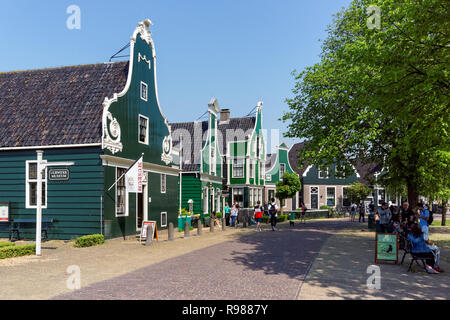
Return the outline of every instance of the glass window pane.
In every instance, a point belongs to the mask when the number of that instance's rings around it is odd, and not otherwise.
[[[28,203],[32,206],[35,206],[37,203],[36,197],[37,189],[37,184],[36,182],[33,182],[29,183],[29,199],[30,203]]]
[[[37,163],[29,163],[29,171],[28,175],[29,179],[37,179]]]

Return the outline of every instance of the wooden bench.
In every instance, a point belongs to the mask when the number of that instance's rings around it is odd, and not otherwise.
[[[15,219],[10,222],[9,239],[11,242],[12,240],[14,235],[16,235],[15,239],[20,241],[20,232],[24,230],[25,229],[36,229],[36,219]],[[53,222],[53,218],[43,218],[42,221],[42,231],[43,241],[48,240],[48,229],[52,226]]]

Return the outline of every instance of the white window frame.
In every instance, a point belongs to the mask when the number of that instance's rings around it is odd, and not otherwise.
[[[286,171],[286,165],[284,163],[280,163],[279,166],[279,180],[282,180],[282,178],[284,174]],[[283,167],[283,171],[282,169]]]
[[[142,81],[140,83],[140,97],[142,100],[147,102],[148,100],[148,87],[147,83],[146,83]],[[145,87],[145,98],[143,95],[143,87]]]
[[[167,175],[162,173],[160,175],[160,190],[161,194],[166,194],[167,188]]]
[[[211,146],[210,149],[210,155],[211,153],[210,159],[211,157],[210,170],[211,174],[215,174],[216,172],[216,157],[215,155],[216,151],[215,147]]]
[[[30,202],[30,197],[29,193],[30,189],[30,183],[34,182],[35,183],[37,188],[37,178],[35,179],[30,179],[29,176],[29,166],[32,162],[33,163],[37,164],[37,160],[27,160],[26,163],[26,191],[25,189],[26,195],[26,208],[29,209],[37,208],[37,204],[35,205],[31,205]],[[44,179],[42,179],[42,183],[45,183],[45,205],[42,205],[42,208],[45,209],[47,208],[48,200],[48,189],[47,172],[47,168],[45,168],[45,172]],[[43,160],[42,162],[47,163],[47,160]],[[36,188],[36,192],[37,194],[37,190]],[[39,174],[39,172],[36,173]]]
[[[148,145],[149,141],[149,118],[141,114],[139,114],[138,119],[138,142],[142,144]],[[141,118],[145,119],[147,122],[145,137],[145,142],[142,142],[140,139],[140,124]]]
[[[325,192],[325,197],[327,207],[328,205],[328,189],[334,189],[334,205],[331,205],[335,207],[337,206],[337,201],[336,186],[327,186]]]
[[[168,223],[168,216],[167,212],[161,212],[160,221],[160,226],[163,227],[167,227]],[[164,225],[162,224],[163,220],[163,215],[165,215],[166,219],[165,217],[166,224]]]
[[[115,217],[128,217],[129,215],[129,210],[128,206],[129,200],[129,195],[127,191],[125,186],[125,197],[124,202],[125,212],[123,213],[118,213],[117,208],[117,183],[114,188],[115,190],[115,199],[114,203],[115,211]],[[119,177],[117,174],[119,168],[122,169],[127,170],[127,168],[123,167],[114,167],[115,173],[115,181],[117,182],[119,181],[117,181]],[[125,176],[122,178],[125,179]]]
[[[329,177],[329,172],[328,167],[325,171],[323,170],[318,169],[318,179],[328,179]],[[321,173],[324,172],[326,172],[326,177],[321,177]]]
[[[208,214],[209,210],[209,189],[208,187],[204,187],[203,190],[203,209],[204,214]]]
[[[234,158],[232,162],[232,178],[244,178],[245,176],[245,158]],[[242,175],[240,176],[236,176],[235,173],[235,161],[242,161]]]
[[[272,177],[270,174],[266,174],[265,176],[265,180],[267,181],[271,181]]]

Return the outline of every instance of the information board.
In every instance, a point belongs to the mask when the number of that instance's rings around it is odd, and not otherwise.
[[[375,262],[383,261],[394,261],[397,265],[398,261],[398,234],[378,233],[376,235]]]
[[[141,229],[140,240],[141,242],[145,240],[146,240],[148,233],[148,229],[152,230],[152,234],[153,238],[151,239],[155,239],[155,237],[157,241],[158,239],[157,229],[157,225],[156,221],[143,221]]]

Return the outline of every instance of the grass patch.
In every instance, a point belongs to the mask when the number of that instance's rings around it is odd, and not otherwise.
[[[93,246],[100,245],[104,243],[104,237],[103,235],[95,234],[94,235],[90,235],[79,237],[75,242],[74,247],[80,248]]]
[[[442,221],[440,220],[442,219],[437,219],[439,220],[433,220],[433,221],[431,225],[432,226],[441,226]],[[450,222],[448,221],[446,221],[446,226],[443,227],[448,227],[450,226]]]
[[[0,248],[12,246],[16,245],[15,244],[10,242],[0,242]]]
[[[11,246],[1,247],[0,250],[0,259],[2,259],[16,257],[28,255],[33,255],[35,252],[35,244],[28,244],[24,245],[19,245],[15,246],[15,245]]]

